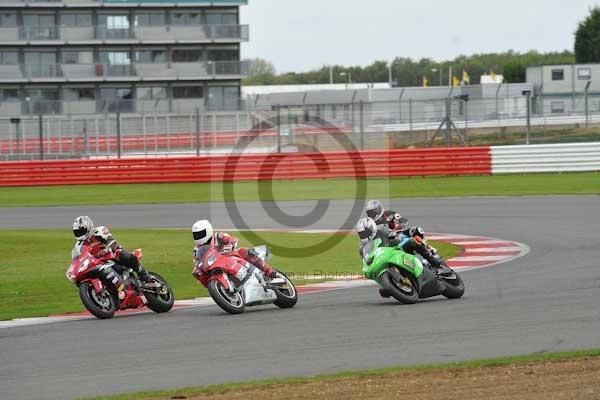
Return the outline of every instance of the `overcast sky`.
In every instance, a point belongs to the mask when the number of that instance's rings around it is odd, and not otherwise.
[[[390,60],[397,56],[417,58],[427,57],[439,60],[451,59],[461,54],[468,55],[481,52],[497,52],[509,50],[526,51],[533,49],[541,51],[559,51],[573,48],[575,30],[578,22],[587,16],[590,7],[599,4],[600,0],[504,0],[496,1],[452,0],[249,0],[249,5],[242,7],[242,23],[250,25],[251,40],[242,47],[243,57],[260,57],[272,61],[279,72],[304,71],[330,64],[353,65],[367,65],[376,60]]]

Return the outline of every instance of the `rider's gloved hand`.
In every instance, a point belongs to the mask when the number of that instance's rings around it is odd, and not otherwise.
[[[277,277],[278,273],[276,270],[271,268],[271,269],[266,272],[265,274],[271,279],[273,279]]]

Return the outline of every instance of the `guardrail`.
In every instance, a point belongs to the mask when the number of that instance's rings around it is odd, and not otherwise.
[[[350,152],[310,153],[289,153],[221,156],[129,159],[11,162],[0,163],[0,186],[40,186],[94,184],[142,183],[208,182],[347,178],[382,177],[482,175],[518,173],[600,171],[600,143],[573,144],[435,149],[394,150]]]
[[[491,147],[492,157],[492,169],[494,174],[522,173],[553,172],[571,172],[600,171],[600,143],[579,143],[574,144],[531,145],[527,146],[499,146]]]
[[[132,159],[57,161],[9,162],[0,163],[0,186],[40,186],[92,184],[140,183],[209,182],[259,180],[350,178],[381,177],[460,175],[471,175],[492,174],[491,153],[488,147],[467,148],[398,150],[353,152],[309,153],[298,154],[242,155],[156,159]]]

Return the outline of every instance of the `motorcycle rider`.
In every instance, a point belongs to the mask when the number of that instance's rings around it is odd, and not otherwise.
[[[103,257],[108,255],[112,255],[114,260],[120,265],[134,270],[139,278],[144,282],[150,281],[150,277],[135,255],[127,251],[121,246],[116,241],[106,226],[95,227],[93,222],[89,216],[81,216],[76,218],[73,223],[73,229],[74,235],[77,241],[73,250],[73,258],[76,258],[84,246],[89,248],[92,255],[96,257]],[[118,291],[122,291],[125,285],[121,276],[111,269],[100,269],[107,280],[112,281]]]
[[[223,255],[228,255],[237,256],[247,261],[258,268],[270,279],[277,277],[277,271],[270,267],[267,263],[263,261],[253,249],[242,248],[238,247],[239,239],[233,236],[223,232],[214,233],[213,228],[210,222],[206,220],[201,220],[194,223],[192,230],[193,238],[195,243],[194,254],[194,267],[193,276],[199,280],[204,277],[201,263],[207,251],[214,247]]]
[[[431,266],[440,271],[442,266],[440,262],[435,256],[437,250],[426,243],[424,230],[420,227],[406,227],[408,220],[395,211],[389,210],[385,210],[381,201],[377,200],[370,200],[367,205],[366,212],[367,216],[373,220],[381,232],[383,237],[388,237],[388,240],[383,241],[384,245],[394,246],[400,244],[403,250],[409,254],[413,254],[417,253],[427,260]]]

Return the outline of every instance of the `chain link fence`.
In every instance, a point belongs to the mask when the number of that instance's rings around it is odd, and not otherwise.
[[[471,99],[465,95],[433,100],[410,100],[274,106],[237,112],[208,112],[200,109],[186,113],[110,113],[86,115],[52,115],[44,114],[0,119],[0,160],[15,160],[87,158],[188,156],[250,152],[292,152],[382,149],[386,148],[541,143],[600,140],[596,124],[600,124],[600,96],[579,94],[565,97],[535,96],[525,93],[521,96]]]

